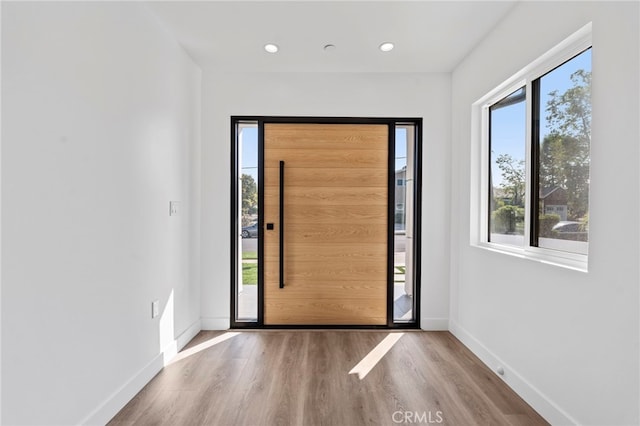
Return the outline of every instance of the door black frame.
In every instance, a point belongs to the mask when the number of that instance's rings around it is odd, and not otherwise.
[[[421,262],[422,163],[422,118],[378,118],[356,117],[308,117],[268,116],[231,116],[231,160],[230,169],[231,173],[230,186],[231,195],[230,224],[230,270],[231,274],[230,321],[231,328],[321,329],[411,329],[420,327]],[[266,123],[335,124],[380,124],[387,125],[389,129],[388,190],[388,218],[387,295],[387,325],[265,325],[263,308],[264,298],[263,256],[264,228],[263,208],[264,198],[264,127]],[[240,175],[237,145],[238,124],[249,123],[257,123],[258,131],[258,290],[257,322],[237,321],[237,308],[238,262],[238,237],[240,228],[238,218],[238,179]],[[414,292],[413,303],[414,321],[406,322],[394,322],[394,287],[395,191],[395,129],[397,125],[415,125],[414,146],[414,184],[413,191],[414,203],[413,210],[414,218],[413,261]]]

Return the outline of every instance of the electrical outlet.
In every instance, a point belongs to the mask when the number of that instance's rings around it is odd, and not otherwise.
[[[159,300],[156,300],[152,302],[152,318],[156,318],[159,314]]]
[[[177,201],[170,201],[170,216],[177,216],[179,212],[179,207],[180,203]]]

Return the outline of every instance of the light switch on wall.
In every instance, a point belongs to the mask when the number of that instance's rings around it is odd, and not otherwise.
[[[152,318],[156,318],[159,314],[159,300],[156,300],[152,302]]]
[[[178,214],[179,208],[179,204],[181,204],[177,201],[170,201],[170,216],[177,216]]]

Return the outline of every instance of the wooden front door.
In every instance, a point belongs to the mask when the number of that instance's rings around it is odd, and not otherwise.
[[[264,325],[387,325],[389,156],[389,127],[385,124],[304,124],[264,123]]]

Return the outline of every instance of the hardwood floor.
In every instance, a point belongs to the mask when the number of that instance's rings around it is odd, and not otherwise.
[[[176,361],[162,371],[112,419],[109,425],[337,425],[341,426],[410,424],[473,425],[544,425],[549,424],[521,399],[454,337],[448,332],[407,331],[362,380],[350,371],[357,364],[388,335],[388,331],[298,330],[262,330],[257,331],[201,332],[179,354]]]

